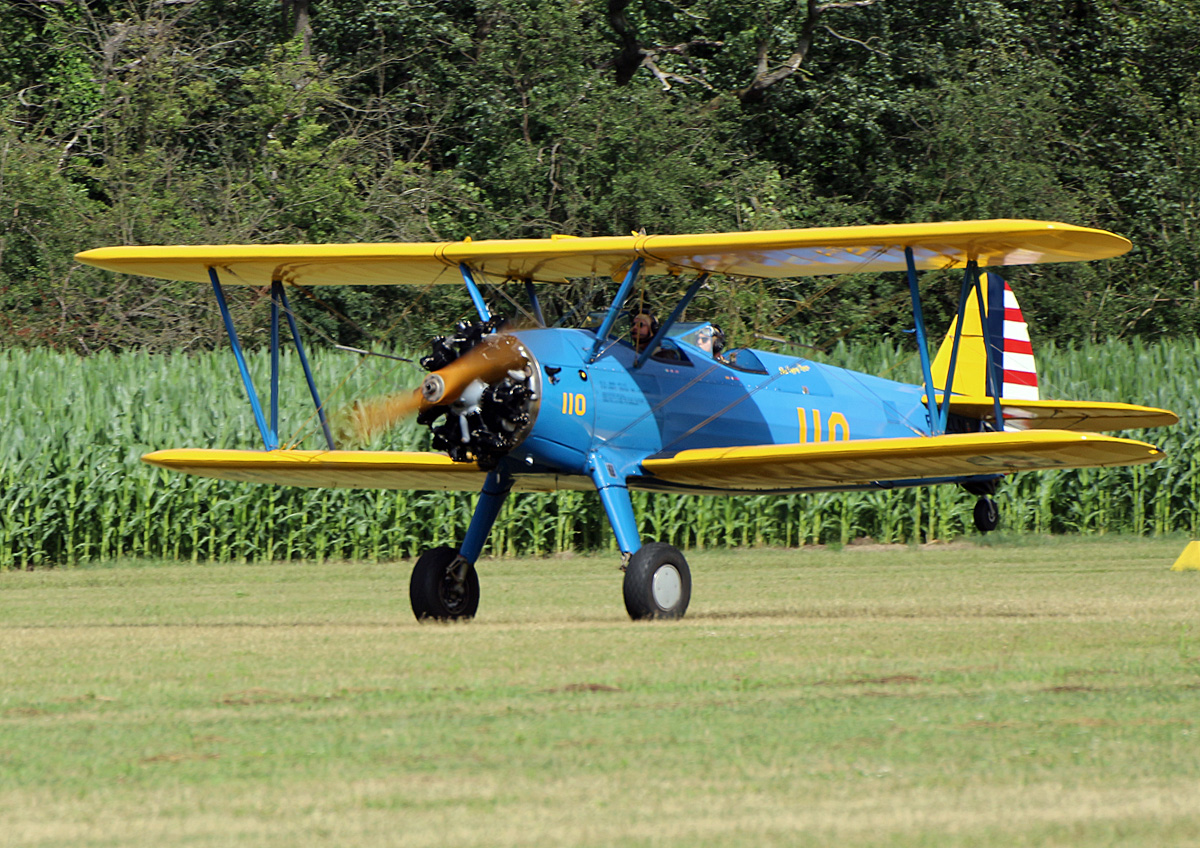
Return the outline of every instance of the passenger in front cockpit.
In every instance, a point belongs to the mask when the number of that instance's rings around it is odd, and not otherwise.
[[[717,324],[710,324],[700,329],[696,338],[696,344],[702,350],[710,354],[717,359],[723,359],[721,354],[725,346],[725,340],[724,333]]]

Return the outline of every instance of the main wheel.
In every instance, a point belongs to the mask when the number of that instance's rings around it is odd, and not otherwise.
[[[677,619],[683,617],[690,601],[691,585],[690,570],[682,553],[677,549],[664,543],[651,542],[644,545],[633,554],[626,568],[623,587],[625,604],[629,615],[633,620],[650,619]]]
[[[979,531],[986,533],[992,531],[998,526],[1000,518],[998,508],[994,500],[989,497],[980,497],[976,503],[973,515],[975,525]]]
[[[414,566],[410,582],[410,599],[414,615],[418,619],[453,620],[473,618],[477,610],[480,596],[478,575],[473,564],[467,563],[459,568],[452,568],[458,559],[458,550],[447,546],[443,546],[423,552]]]

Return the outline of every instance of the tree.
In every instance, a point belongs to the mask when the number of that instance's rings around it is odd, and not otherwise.
[[[749,8],[725,2],[699,2],[687,6],[650,0],[639,5],[648,41],[644,41],[630,11],[631,0],[608,0],[607,18],[620,47],[611,62],[618,85],[630,84],[639,69],[648,69],[667,91],[675,84],[699,85],[716,96],[731,93],[747,104],[761,101],[769,89],[800,73],[819,31],[840,38],[827,21],[832,13],[874,5],[881,0],[845,0],[841,2],[819,2],[815,0],[766,0]],[[725,90],[714,81],[718,79],[741,78],[745,72],[731,71],[731,67],[752,67],[751,76]]]
[[[1163,0],[1064,4],[1059,0],[768,0],[751,5],[724,0],[264,0],[49,0],[11,3],[0,22],[0,304],[15,338],[79,348],[217,344],[220,326],[199,305],[208,296],[194,287],[121,279],[72,265],[72,252],[99,244],[438,239],[719,230],[982,217],[1046,217],[1113,229],[1134,239],[1135,252],[1118,262],[1012,271],[1037,335],[1064,340],[1200,330],[1199,287],[1192,257],[1200,183],[1200,6]],[[740,282],[701,293],[696,310],[734,309],[752,325],[788,320],[771,333],[815,343],[891,334],[906,322],[907,305],[893,278],[778,285]],[[305,317],[332,341],[357,342],[402,328],[398,343],[408,345],[470,311],[459,293],[333,292],[326,303],[351,321],[309,304]],[[930,289],[932,323],[947,322],[958,283],[947,278]],[[266,312],[246,328],[252,342]]]

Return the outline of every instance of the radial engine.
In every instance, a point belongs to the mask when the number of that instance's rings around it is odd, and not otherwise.
[[[420,360],[421,366],[430,372],[420,388],[423,400],[418,422],[430,428],[433,434],[432,449],[446,452],[455,461],[473,461],[489,471],[529,434],[537,415],[541,398],[539,372],[535,357],[517,337],[502,330],[503,319],[495,318],[485,322],[458,322],[452,335],[434,337],[431,353]]]

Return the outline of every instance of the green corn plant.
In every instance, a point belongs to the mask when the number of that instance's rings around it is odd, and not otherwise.
[[[139,462],[144,451],[169,446],[254,447],[260,442],[227,353],[171,356],[102,354],[85,360],[49,351],[0,352],[0,391],[7,391],[4,426],[0,428],[0,568],[77,563],[129,555],[169,556],[198,561],[212,559],[407,557],[430,545],[457,541],[470,516],[475,496],[467,493],[326,491],[260,487],[165,474]],[[1200,532],[1200,437],[1189,425],[1200,418],[1200,400],[1192,390],[1200,378],[1200,339],[1153,344],[1119,342],[1073,350],[1046,345],[1038,351],[1045,396],[1140,402],[1175,409],[1186,423],[1171,429],[1128,434],[1160,444],[1169,458],[1157,466],[1018,475],[1004,482],[998,496],[1010,532]],[[893,543],[974,533],[969,515],[973,499],[951,486],[907,491],[724,498],[635,493],[643,534],[684,547],[842,543],[862,535]],[[594,494],[568,492],[512,495],[490,551],[540,553],[614,546],[606,520]],[[320,380],[343,398],[416,384],[416,370],[379,368],[375,362],[317,351],[312,358]],[[907,349],[882,344],[835,348],[829,361],[903,380],[917,380],[916,357]],[[302,379],[284,383],[281,400],[284,421],[311,420]],[[409,422],[380,439],[380,448],[421,449],[427,444],[424,430]],[[317,448],[323,443],[314,419],[296,431],[297,445]],[[265,385],[265,363],[253,361],[254,377]],[[284,356],[284,374],[296,374],[295,359]]]

